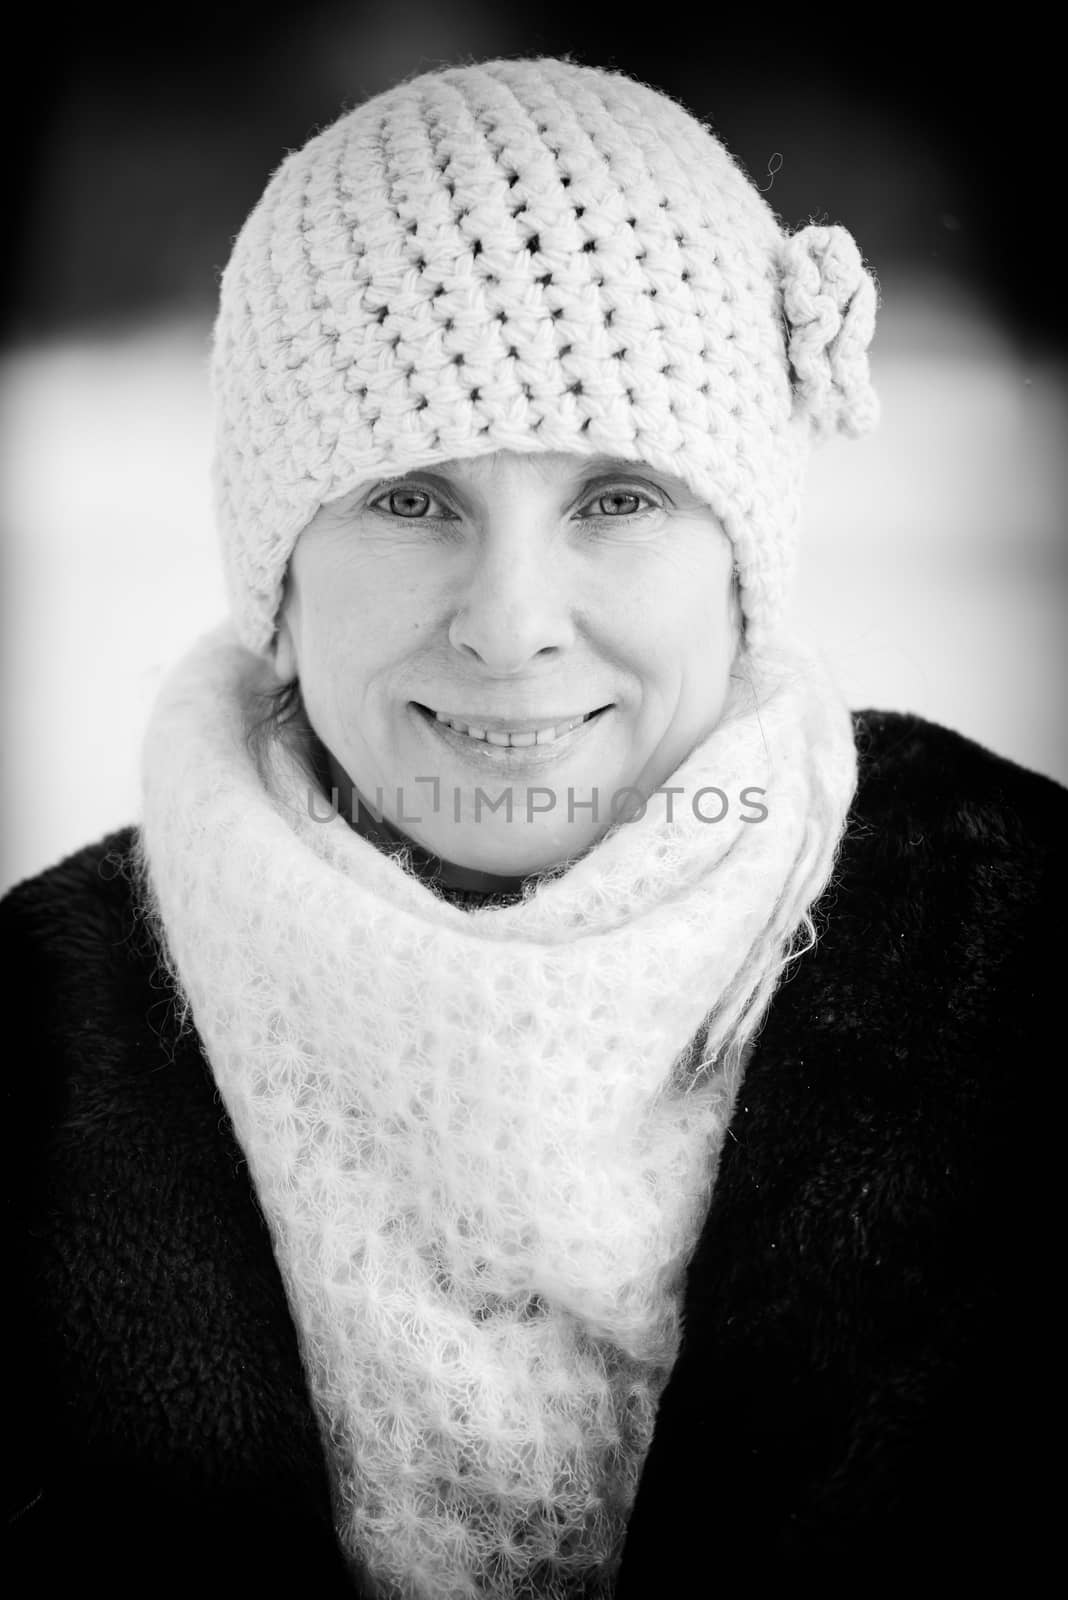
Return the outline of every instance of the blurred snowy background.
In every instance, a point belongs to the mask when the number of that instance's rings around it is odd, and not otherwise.
[[[532,23],[481,0],[458,6],[422,1],[208,5],[193,1],[139,35],[101,13],[79,13],[46,41],[33,123],[17,130],[25,157],[0,372],[0,529],[3,563],[0,889],[138,814],[138,736],[164,670],[224,609],[207,489],[210,425],[206,365],[214,294],[231,240],[279,159],[344,108],[417,69],[496,54],[561,54],[634,72],[675,94],[717,129],[790,227],[811,220],[845,222],[881,280],[882,305],[872,360],[884,421],[872,439],[826,445],[812,465],[798,617],[824,650],[852,705],[913,710],[1068,783],[1066,600],[1068,596],[1068,366],[1059,294],[1050,293],[1018,223],[1042,203],[1035,106],[1043,100],[1036,62],[1022,79],[1002,40],[996,57],[918,51],[907,29],[883,42],[877,65],[844,47],[752,37],[649,37],[548,4]],[[992,73],[1003,87],[995,120],[987,98]]]

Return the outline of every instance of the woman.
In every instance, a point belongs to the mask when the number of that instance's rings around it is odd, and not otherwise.
[[[13,891],[4,904],[8,964],[36,1022],[11,1122],[28,1156],[15,1210],[21,1342],[16,1546],[32,1592],[94,1579],[115,1593],[252,1590],[409,1597],[687,1594],[802,1577],[864,1593],[911,1575],[1018,1575],[1023,1522],[1004,1473],[1022,1481],[1016,1395],[990,1372],[1023,1353],[1000,1253],[1014,1238],[998,1090],[1004,1066],[1037,1041],[1036,949],[1065,813],[1062,789],[914,716],[847,712],[822,668],[782,622],[809,442],[876,420],[867,364],[876,288],[843,228],[807,226],[789,237],[719,143],[677,104],[624,76],[557,61],[497,61],[420,76],[348,114],[284,162],[243,230],[224,278],[215,341],[218,514],[232,613],[172,671],[147,729],[142,819]]]

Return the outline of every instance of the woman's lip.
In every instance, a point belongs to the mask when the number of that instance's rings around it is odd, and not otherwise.
[[[433,708],[417,702],[411,703],[431,718],[463,723],[468,727],[474,727],[498,733],[512,733],[524,735],[546,731],[583,719],[588,719],[609,708],[606,704],[588,710],[537,719],[514,719],[480,716],[476,714],[443,712],[440,708]]]
[[[520,772],[549,765],[570,752],[602,722],[604,714],[612,710],[611,705],[601,707],[568,733],[550,743],[521,746],[504,746],[474,739],[451,728],[447,723],[437,720],[436,714],[417,702],[410,702],[418,721],[430,734],[464,759],[498,773]]]

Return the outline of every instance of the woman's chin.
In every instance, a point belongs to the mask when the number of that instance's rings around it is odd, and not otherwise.
[[[505,749],[476,745],[449,729],[427,726],[428,719],[419,716],[418,746],[406,749],[403,765],[413,774],[410,783],[390,788],[390,799],[405,801],[393,822],[426,850],[462,869],[511,878],[529,875],[574,860],[600,838],[616,818],[610,812],[615,786],[604,781],[604,774],[625,767],[610,744],[618,729],[611,714],[601,716],[566,748]],[[438,758],[433,764],[426,760],[428,737]]]

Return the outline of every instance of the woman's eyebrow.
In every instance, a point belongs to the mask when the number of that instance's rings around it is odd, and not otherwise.
[[[685,481],[677,474],[657,467],[646,461],[608,456],[597,456],[586,459],[577,466],[570,480],[572,484],[584,478],[595,476],[611,476],[647,478],[661,485],[669,492],[682,493],[687,489]]]
[[[647,462],[606,455],[596,455],[577,461],[571,476],[573,480],[599,473],[638,474],[649,474],[664,476]]]

